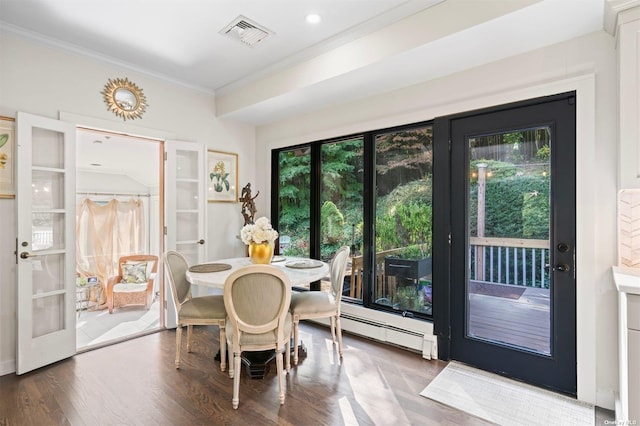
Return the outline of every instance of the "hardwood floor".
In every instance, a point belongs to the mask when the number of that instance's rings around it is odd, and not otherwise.
[[[231,409],[232,381],[213,359],[218,347],[218,327],[195,327],[193,353],[187,353],[183,345],[180,370],[174,369],[175,331],[163,331],[107,347],[79,354],[72,358],[21,376],[11,374],[0,377],[0,425],[277,425],[481,425],[489,423],[420,396],[420,392],[447,364],[442,361],[422,359],[420,355],[350,335],[344,334],[344,359],[339,363],[337,348],[331,344],[329,329],[304,322],[301,326],[301,339],[310,352],[286,378],[286,400],[283,406],[278,404],[275,364],[263,380],[251,380],[243,370],[240,387],[240,405],[238,410]]]

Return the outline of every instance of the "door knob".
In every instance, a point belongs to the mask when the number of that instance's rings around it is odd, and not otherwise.
[[[553,269],[554,271],[565,272],[569,271],[570,268],[568,264],[557,264]]]
[[[200,239],[198,242],[198,244],[204,245],[205,244],[205,240],[204,239]]]
[[[23,259],[28,259],[29,257],[33,257],[36,255],[33,255],[27,252],[21,252],[20,254],[20,258]]]

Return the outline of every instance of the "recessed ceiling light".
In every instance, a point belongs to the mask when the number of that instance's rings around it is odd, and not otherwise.
[[[320,22],[321,20],[321,19],[320,15],[313,13],[309,13],[305,18],[306,22],[310,23],[311,24],[316,24]]]

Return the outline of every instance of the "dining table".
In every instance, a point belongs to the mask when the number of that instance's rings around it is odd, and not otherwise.
[[[250,257],[238,257],[218,260],[193,266],[187,272],[187,279],[191,284],[214,288],[223,289],[225,281],[229,275],[238,269],[252,264]],[[290,281],[292,286],[299,286],[315,282],[329,276],[329,265],[325,262],[310,258],[285,256],[274,256],[271,265],[278,268],[286,273]],[[196,272],[198,271],[208,271],[206,272]]]
[[[186,272],[187,279],[191,284],[213,288],[224,289],[225,280],[235,271],[252,263],[249,257],[237,257],[217,260],[192,266]],[[274,256],[272,260],[271,265],[285,272],[293,286],[302,286],[319,281],[329,276],[330,270],[329,264],[319,260],[301,257],[281,256]],[[247,352],[242,354],[241,358],[247,373],[253,379],[262,379],[267,373],[271,362],[275,357],[275,351],[262,351],[260,352]],[[301,341],[298,349],[300,358],[306,357],[306,348]],[[227,354],[218,353],[215,358],[220,362],[221,357]]]

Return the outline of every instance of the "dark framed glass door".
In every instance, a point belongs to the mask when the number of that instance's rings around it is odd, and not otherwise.
[[[450,119],[451,161],[451,220],[450,307],[451,329],[450,358],[494,372],[569,394],[576,394],[575,154],[575,94],[565,94],[456,117]]]

